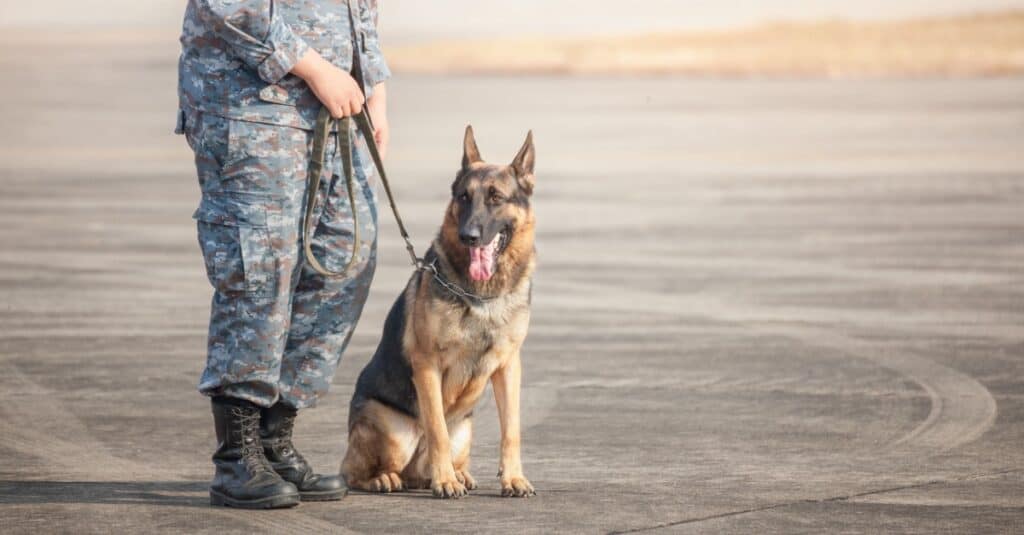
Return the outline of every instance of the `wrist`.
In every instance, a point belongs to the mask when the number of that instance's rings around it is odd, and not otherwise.
[[[309,83],[316,79],[324,72],[325,68],[331,66],[320,54],[311,48],[302,57],[294,66],[290,72]]]
[[[374,111],[382,114],[386,113],[387,105],[387,95],[385,83],[381,83],[374,86],[369,98],[368,97],[366,105]]]

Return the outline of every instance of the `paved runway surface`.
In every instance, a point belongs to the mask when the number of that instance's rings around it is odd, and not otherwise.
[[[392,86],[394,145],[389,164],[416,241],[424,247],[438,224],[460,153],[461,127],[472,121],[485,158],[510,159],[528,127],[535,129],[538,151],[539,268],[531,333],[525,351],[524,464],[540,495],[530,500],[500,499],[496,480],[497,424],[489,399],[480,407],[473,466],[482,488],[462,501],[437,501],[422,493],[381,496],[354,494],[345,501],[276,512],[243,512],[206,506],[213,436],[208,403],[193,390],[202,365],[209,294],[190,216],[198,193],[185,141],[173,135],[175,51],[143,44],[75,46],[5,41],[0,48],[0,66],[10,81],[0,88],[0,437],[0,530],[13,533],[494,532],[794,533],[803,532],[1021,533],[1024,526],[1024,80],[791,82],[398,77]],[[386,309],[409,273],[391,216],[384,216],[381,267],[366,312],[327,400],[299,420],[299,442],[319,468],[335,471],[344,449],[345,411],[355,375],[374,348]]]

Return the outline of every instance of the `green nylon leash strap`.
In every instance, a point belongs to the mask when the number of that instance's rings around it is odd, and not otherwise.
[[[497,296],[482,296],[466,290],[460,286],[445,279],[441,274],[435,261],[427,262],[416,255],[415,250],[397,207],[375,138],[372,123],[365,109],[353,117],[346,117],[338,120],[332,119],[325,107],[319,113],[313,141],[313,153],[310,162],[304,222],[304,248],[306,261],[314,270],[327,278],[348,277],[349,272],[356,264],[360,247],[358,236],[358,219],[354,198],[354,179],[352,153],[352,121],[363,136],[386,193],[388,201],[412,263],[416,270],[429,272],[434,280],[442,287],[456,296],[473,303],[485,303],[492,300]],[[333,125],[337,125],[338,141],[355,229],[353,237],[353,253],[345,268],[338,272],[329,271],[316,259],[310,244],[315,225],[315,205],[326,154],[326,143]]]
[[[365,107],[355,118],[356,125],[362,133],[371,156],[379,175],[401,236],[404,242],[412,264],[418,268],[422,267],[422,259],[417,256],[408,232],[398,210],[390,184],[386,174],[379,148],[376,143],[374,126]]]
[[[418,257],[397,207],[375,138],[372,123],[365,108],[356,116],[333,119],[326,107],[322,107],[316,122],[308,171],[303,224],[303,244],[305,260],[313,270],[326,277],[337,278],[353,276],[351,271],[357,264],[361,247],[359,233],[358,215],[355,199],[355,183],[352,151],[353,147],[352,128],[353,118],[357,128],[362,134],[383,186],[400,232],[413,265],[422,268],[422,260]],[[352,253],[345,267],[340,271],[331,271],[318,260],[312,250],[312,240],[318,221],[316,217],[316,204],[326,157],[326,146],[332,127],[336,125],[337,139],[336,150],[340,152],[349,203],[353,220]]]
[[[357,264],[360,247],[358,231],[358,218],[354,194],[352,120],[363,137],[383,185],[388,201],[412,263],[416,270],[430,272],[435,281],[454,295],[471,302],[483,303],[496,298],[480,296],[446,280],[441,274],[434,261],[428,262],[416,255],[414,247],[398,210],[375,138],[375,133],[370,116],[364,106],[360,113],[352,117],[333,119],[326,107],[321,107],[316,123],[307,181],[307,189],[303,227],[304,256],[307,264],[320,274],[328,278],[349,277],[351,269]],[[353,249],[350,259],[342,271],[336,272],[327,269],[318,261],[313,253],[311,243],[318,220],[314,218],[316,203],[326,156],[326,145],[332,126],[336,126],[338,147],[342,158],[346,184],[354,224]],[[353,44],[352,75],[365,93],[359,50],[360,36],[356,30],[354,7],[348,0],[349,23],[353,31]]]
[[[347,277],[352,275],[351,270],[356,265],[360,250],[358,217],[354,194],[354,175],[352,167],[350,122],[346,121],[342,124],[331,119],[330,114],[324,108],[319,115],[316,123],[308,172],[303,223],[303,245],[306,263],[319,274],[329,277]],[[319,218],[315,217],[316,207],[322,174],[326,158],[326,148],[331,126],[337,124],[337,134],[336,151],[341,151],[347,192],[353,220],[352,252],[346,266],[340,271],[332,271],[327,268],[317,259],[312,250],[312,240]],[[325,195],[325,204],[329,195]]]
[[[416,254],[412,243],[398,210],[375,138],[375,131],[365,106],[353,117],[333,119],[326,107],[321,107],[316,122],[308,174],[303,225],[303,243],[306,262],[317,272],[326,277],[348,277],[357,262],[360,249],[358,217],[355,199],[355,186],[352,151],[353,147],[352,122],[354,117],[356,126],[363,136],[386,193],[393,214],[413,264],[418,269],[424,268],[424,263]],[[318,261],[312,251],[312,240],[318,221],[314,216],[326,154],[326,145],[332,126],[336,126],[337,138],[337,148],[341,154],[347,190],[353,221],[352,254],[344,269],[337,272],[329,270]],[[347,0],[350,27],[352,31],[353,56],[351,74],[365,94],[365,87],[359,50],[364,38],[357,30],[355,9],[351,0]]]

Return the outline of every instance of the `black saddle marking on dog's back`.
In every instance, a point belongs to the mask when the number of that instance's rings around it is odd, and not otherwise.
[[[418,418],[418,408],[415,389],[412,378],[412,369],[407,356],[403,352],[402,342],[406,320],[406,292],[402,292],[395,301],[386,319],[381,340],[373,357],[360,374],[350,406],[349,421],[349,429],[354,424],[353,417],[357,414],[357,410],[370,400],[374,400],[413,418]],[[414,276],[419,276],[417,271]]]

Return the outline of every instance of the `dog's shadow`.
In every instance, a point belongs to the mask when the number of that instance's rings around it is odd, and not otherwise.
[[[449,501],[456,502],[481,498],[488,499],[497,499],[507,501],[519,500],[524,498],[503,497],[499,489],[479,489],[472,491],[465,497],[448,500],[443,500],[433,495],[432,491],[428,489],[420,489],[406,490],[388,493],[382,493],[358,490],[352,489],[349,494],[351,496],[360,496],[399,499],[423,499],[435,501]]]
[[[147,482],[101,481],[30,481],[0,480],[0,505],[9,504],[127,504],[209,508],[208,481],[153,481]],[[360,496],[399,499],[418,499],[437,500],[429,489],[417,489],[390,493],[379,493],[350,490],[350,496]],[[480,498],[515,499],[502,497],[498,489],[473,491],[466,499]]]
[[[0,504],[141,504],[186,507],[209,507],[208,481],[153,481],[147,482],[101,481],[28,481],[0,480]]]

